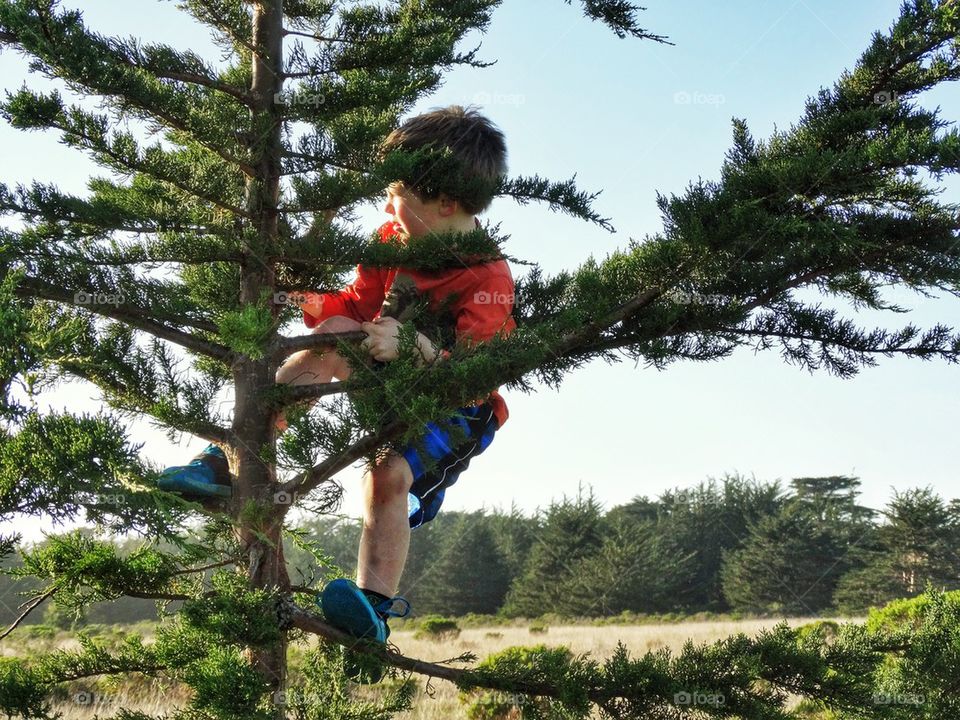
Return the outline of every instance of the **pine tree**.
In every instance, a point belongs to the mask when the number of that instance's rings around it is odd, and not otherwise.
[[[725,596],[732,606],[740,610],[794,614],[818,613],[831,605],[833,593],[841,577],[855,567],[857,546],[871,535],[873,511],[857,504],[859,479],[842,476],[797,478],[791,482],[794,492],[778,513],[764,517],[753,525],[742,547],[726,554],[722,576]]]
[[[673,556],[678,558],[688,555],[692,558],[685,566],[688,572],[672,596],[673,602],[689,609],[720,611],[729,609],[722,587],[721,571],[724,555],[740,548],[749,539],[749,529],[763,518],[777,513],[783,505],[779,483],[760,484],[735,475],[727,475],[719,482],[712,479],[693,487],[669,491],[661,497],[658,507],[657,532],[669,540],[667,544],[674,548]]]
[[[543,513],[522,572],[513,582],[502,610],[507,616],[522,616],[534,618],[552,611],[564,614],[577,614],[582,608],[577,596],[594,588],[580,570],[581,563],[590,561],[603,545],[605,528],[602,510],[592,491],[581,490],[575,498],[566,497],[551,503]]]
[[[836,584],[847,568],[843,561],[847,548],[839,544],[830,529],[806,513],[794,502],[775,515],[762,518],[752,529],[743,546],[725,556],[722,574],[724,594],[731,607],[740,611],[795,616],[816,615],[830,606]]]
[[[864,552],[863,567],[849,573],[840,580],[836,594],[836,604],[845,611],[856,612],[880,606],[899,597],[913,597],[922,593],[929,583],[941,590],[960,589],[960,517],[930,487],[895,493],[883,514],[886,521],[877,529],[874,540]]]
[[[219,69],[193,52],[99,35],[54,0],[0,0],[0,43],[25,54],[36,70],[102,102],[98,113],[60,94],[19,89],[0,104],[4,120],[23,130],[52,129],[114,175],[91,180],[84,198],[41,182],[0,189],[0,211],[21,219],[23,227],[0,231],[0,376],[5,427],[0,438],[0,512],[87,520],[113,532],[140,532],[149,542],[126,558],[96,539],[70,533],[22,558],[44,589],[27,603],[27,614],[51,598],[68,610],[129,595],[184,603],[150,643],[136,636],[114,649],[85,638],[79,650],[0,663],[0,710],[25,717],[46,717],[51,690],[71,678],[127,673],[168,674],[195,690],[186,718],[381,717],[410,704],[411,684],[402,683],[377,706],[351,706],[335,648],[325,645],[308,656],[302,689],[322,702],[282,704],[274,694],[286,686],[287,642],[305,632],[348,643],[312,613],[314,590],[291,584],[282,549],[288,511],[307,502],[321,514],[337,506],[333,474],[390,443],[409,440],[421,425],[504,383],[528,391],[536,379],[556,388],[566,373],[594,359],[631,359],[660,367],[681,359],[722,359],[739,345],[779,346],[787,361],[847,377],[884,355],[958,360],[960,340],[950,328],[872,330],[796,295],[811,287],[862,307],[897,311],[880,294],[885,286],[958,291],[957,208],[938,202],[935,179],[958,169],[959,135],[916,101],[923,90],[960,77],[959,14],[953,1],[911,0],[889,33],[877,33],[853,70],[812,98],[798,124],[758,143],[740,119],[719,181],[694,183],[682,196],[660,197],[665,231],[552,279],[534,268],[517,289],[517,332],[481,348],[458,348],[449,362],[420,368],[410,342],[377,380],[361,372],[346,386],[275,386],[276,367],[294,351],[359,341],[358,336],[284,336],[280,329],[298,313],[287,291],[335,289],[357,263],[435,269],[457,261],[444,236],[406,249],[374,243],[350,225],[351,209],[431,158],[401,153],[379,158],[379,142],[416,100],[435,91],[449,67],[484,64],[477,51],[458,49],[469,32],[485,30],[498,0],[343,2],[319,0],[184,0],[181,7],[213,31],[227,58]],[[932,662],[931,653],[956,634],[957,608],[936,598],[913,647],[903,638],[851,630],[827,649],[824,639],[782,628],[770,635],[631,660],[622,652],[602,666],[546,649],[509,653],[468,671],[380,653],[399,669],[539,697],[567,717],[584,717],[594,705],[613,717],[661,718],[699,712],[676,694],[715,689],[727,697],[717,715],[784,718],[785,691],[816,698],[841,713],[889,717],[889,709],[870,702],[875,673],[887,653],[904,653],[905,683],[929,660],[924,684],[945,688],[956,665]],[[225,446],[237,478],[231,502],[202,509],[156,491],[156,471],[127,438],[124,420],[145,415],[173,432],[185,432]],[[497,191],[610,227],[575,184],[533,177],[504,179]],[[42,414],[23,399],[66,376],[99,386],[111,410],[96,415]],[[621,36],[663,40],[637,26],[635,6],[625,0],[583,0],[584,12]],[[457,239],[460,254],[478,261],[501,255],[503,238],[489,229]],[[320,399],[278,444],[271,425],[276,411]],[[924,718],[956,716],[957,700],[946,692],[923,705]],[[221,417],[219,401],[228,387],[236,398],[231,418]],[[160,539],[178,544],[176,553],[157,548]],[[0,550],[13,551],[18,538],[6,537]],[[198,512],[200,528],[183,532]]]
[[[417,612],[456,616],[470,613],[495,614],[503,602],[510,584],[510,577],[504,556],[496,544],[491,528],[481,513],[462,513],[456,515],[453,523],[442,528],[442,532],[436,533],[438,541],[435,554],[427,559],[429,564],[418,584]]]

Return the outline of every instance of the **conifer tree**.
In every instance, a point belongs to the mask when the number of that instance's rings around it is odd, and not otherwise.
[[[668,539],[668,545],[675,548],[674,557],[690,556],[690,562],[686,563],[689,572],[671,596],[672,603],[691,608],[715,610],[730,609],[722,592],[721,570],[724,555],[741,547],[748,540],[750,527],[765,517],[776,514],[783,503],[779,483],[763,484],[752,482],[736,475],[727,475],[719,483],[711,479],[694,487],[669,491],[659,499],[657,532]]]
[[[753,528],[742,547],[726,555],[722,571],[722,579],[725,596],[731,607],[742,612],[773,613],[785,616],[806,616],[815,615],[829,608],[838,580],[849,569],[844,561],[848,548],[840,543],[829,527],[807,514],[795,503],[791,503],[775,515],[762,518]]]
[[[23,568],[44,584],[25,613],[50,600],[74,609],[128,595],[184,603],[149,642],[136,636],[110,649],[86,637],[78,650],[0,663],[0,710],[23,717],[47,717],[52,689],[72,679],[129,673],[167,674],[195,691],[181,718],[382,717],[410,703],[411,683],[400,683],[375,706],[351,704],[333,644],[309,653],[300,694],[285,695],[287,642],[312,632],[338,643],[351,642],[312,613],[314,589],[291,583],[282,550],[288,511],[297,504],[328,512],[339,497],[331,475],[502,384],[529,391],[535,379],[556,387],[566,373],[595,358],[641,360],[658,368],[680,359],[719,360],[740,345],[779,346],[787,361],[847,377],[882,355],[958,360],[960,340],[948,326],[875,331],[797,295],[810,287],[860,307],[896,311],[880,294],[885,286],[958,292],[957,208],[938,202],[936,178],[957,170],[960,136],[917,100],[921,91],[960,77],[960,13],[952,0],[911,0],[888,33],[877,33],[853,70],[810,99],[798,124],[758,143],[739,119],[720,180],[696,182],[681,196],[660,198],[664,232],[552,278],[533,268],[518,289],[516,333],[480,348],[458,347],[448,362],[423,367],[414,362],[413,333],[378,378],[359,367],[347,385],[276,387],[275,370],[292,352],[357,342],[355,335],[286,335],[280,330],[298,314],[288,292],[336,289],[356,263],[429,269],[501,256],[503,239],[494,228],[405,248],[372,242],[351,225],[351,209],[393,180],[429,166],[438,183],[450,179],[442,156],[396,153],[380,158],[379,143],[417,99],[430,94],[452,66],[484,64],[478,49],[460,49],[462,38],[486,27],[499,0],[352,2],[329,0],[182,0],[182,8],[213,31],[228,60],[220,67],[190,51],[101,35],[54,0],[0,0],[0,43],[26,55],[35,70],[103,103],[97,112],[58,92],[13,91],[0,106],[5,121],[22,130],[52,129],[114,175],[92,179],[86,197],[73,196],[41,181],[0,188],[0,210],[24,223],[0,233],[0,367],[5,428],[0,439],[0,513],[87,520],[107,529],[178,543],[177,553],[149,544],[123,558],[108,544],[73,532],[23,554]],[[688,701],[703,692],[726,699],[708,712],[725,717],[782,718],[788,692],[814,698],[847,717],[891,717],[898,710],[869,701],[881,681],[945,689],[955,677],[956,653],[933,663],[934,648],[956,648],[957,607],[935,596],[923,623],[906,635],[851,628],[836,641],[788,630],[633,660],[622,651],[603,665],[556,650],[509,651],[470,670],[428,664],[372,648],[401,670],[539,698],[528,717],[584,717],[595,706],[611,717],[662,718],[703,713]],[[127,438],[124,420],[132,415],[224,445],[236,478],[231,501],[202,509],[155,490],[156,471]],[[534,177],[504,178],[497,192],[612,228],[574,183]],[[42,414],[24,398],[66,376],[99,386],[111,410],[96,415]],[[637,26],[637,7],[624,0],[583,0],[584,13],[624,37],[663,40]],[[276,412],[319,400],[278,443],[272,427]],[[922,705],[924,718],[956,716],[957,699],[944,691]],[[888,653],[902,655],[902,675],[879,674]],[[228,386],[236,398],[231,419],[221,416],[219,400]],[[200,528],[183,531],[200,512]]]
[[[522,572],[513,582],[502,611],[509,616],[522,616],[534,618],[553,610],[567,614],[575,614],[582,608],[576,597],[593,584],[579,571],[582,563],[591,561],[603,545],[606,528],[600,504],[591,490],[585,493],[581,490],[575,498],[565,498],[551,503],[543,513]]]
[[[507,593],[511,580],[503,553],[497,546],[491,527],[481,513],[451,513],[453,521],[435,530],[435,552],[426,555],[426,565],[417,584],[418,612],[460,616],[470,613],[495,614],[499,609]]]
[[[860,543],[862,567],[847,574],[839,582],[834,602],[844,611],[861,612],[871,607],[877,607],[897,598],[917,596],[931,584],[942,591],[960,588],[960,517],[930,487],[899,492],[894,491],[894,496],[883,512],[884,522],[875,532],[868,543]]]

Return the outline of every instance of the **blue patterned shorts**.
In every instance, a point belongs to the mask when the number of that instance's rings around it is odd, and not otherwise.
[[[454,484],[473,458],[481,453],[489,446],[498,427],[497,420],[492,407],[487,401],[479,405],[461,408],[456,414],[437,423],[431,421],[425,425],[425,434],[417,441],[411,442],[400,453],[407,461],[412,471],[414,480],[410,492],[410,513],[409,520],[411,528],[417,527],[433,519],[442,505],[446,488]],[[454,424],[462,429],[466,436],[460,445],[454,446],[450,430]],[[436,461],[431,469],[426,469],[429,459]]]

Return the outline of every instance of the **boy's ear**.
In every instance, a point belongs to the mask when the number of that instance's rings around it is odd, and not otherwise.
[[[443,193],[440,193],[438,199],[439,203],[438,214],[442,217],[449,217],[451,216],[461,209],[459,201],[452,198]]]

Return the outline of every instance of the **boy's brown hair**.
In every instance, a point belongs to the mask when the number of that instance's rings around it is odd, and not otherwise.
[[[397,179],[424,201],[434,200],[442,193],[458,201],[465,212],[475,215],[487,208],[495,195],[499,180],[506,174],[506,145],[503,133],[475,108],[453,105],[433,110],[411,118],[389,134],[381,147],[382,157],[396,150],[404,152],[424,151],[404,167]]]

